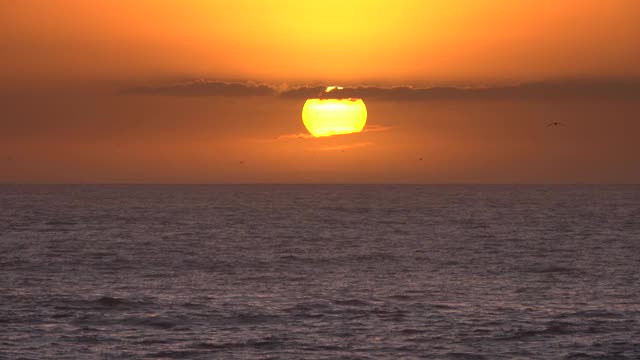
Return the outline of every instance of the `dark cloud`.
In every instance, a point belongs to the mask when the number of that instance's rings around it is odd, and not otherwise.
[[[462,87],[439,87],[419,88],[408,86],[389,87],[363,86],[346,87],[325,92],[326,85],[303,86],[291,88],[281,91],[275,86],[263,84],[196,81],[182,84],[154,87],[139,87],[127,89],[123,93],[134,94],[175,96],[271,96],[290,99],[325,98],[361,98],[365,100],[398,101],[458,100],[471,99],[487,100],[496,99],[544,99],[548,100],[559,99],[613,99],[617,98],[628,99],[640,98],[640,81],[581,81],[547,82],[503,86],[466,88]]]
[[[276,90],[269,86],[261,84],[243,83],[234,83],[215,81],[195,81],[183,83],[163,86],[147,87],[137,87],[126,89],[122,93],[131,94],[155,95],[174,96],[263,96],[276,95]]]
[[[578,99],[585,98],[640,98],[640,82],[565,82],[563,83],[537,83],[508,86],[476,88],[443,87],[417,88],[405,86],[388,88],[360,86],[356,87],[346,87],[340,90],[336,89],[328,93],[322,92],[323,87],[307,87],[289,90],[279,94],[279,96],[289,98],[306,98],[310,97],[331,98],[360,98],[368,100],[418,101],[460,99],[515,99],[519,98],[528,99],[551,99],[556,98],[561,99],[574,98]]]

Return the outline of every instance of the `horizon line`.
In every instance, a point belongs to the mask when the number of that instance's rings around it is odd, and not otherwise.
[[[151,182],[147,183],[139,182],[112,182],[73,183],[53,182],[5,183],[0,182],[0,186],[381,186],[482,186],[640,186],[640,183],[594,182],[531,182],[514,183],[504,182],[459,182],[409,183],[393,182],[349,183],[337,182],[309,183],[262,182],[250,183],[195,183]]]

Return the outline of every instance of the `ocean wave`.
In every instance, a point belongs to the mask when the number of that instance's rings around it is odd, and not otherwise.
[[[495,339],[502,340],[512,340],[523,339],[531,337],[550,335],[554,336],[561,335],[571,335],[577,332],[573,324],[567,322],[551,321],[543,325],[541,328],[517,329],[511,333],[504,335],[500,335]]]

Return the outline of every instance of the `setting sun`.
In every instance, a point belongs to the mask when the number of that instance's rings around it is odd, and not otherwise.
[[[320,137],[361,132],[364,127],[367,117],[367,109],[362,99],[348,98],[315,98],[306,100],[302,112],[303,123],[309,132],[315,137]],[[335,89],[341,90],[343,87],[329,86],[326,91],[326,93],[330,92]]]

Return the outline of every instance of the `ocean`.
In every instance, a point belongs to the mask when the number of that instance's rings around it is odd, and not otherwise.
[[[640,186],[426,185],[245,185],[162,186],[130,185],[0,185],[0,359],[561,359],[640,359]]]

